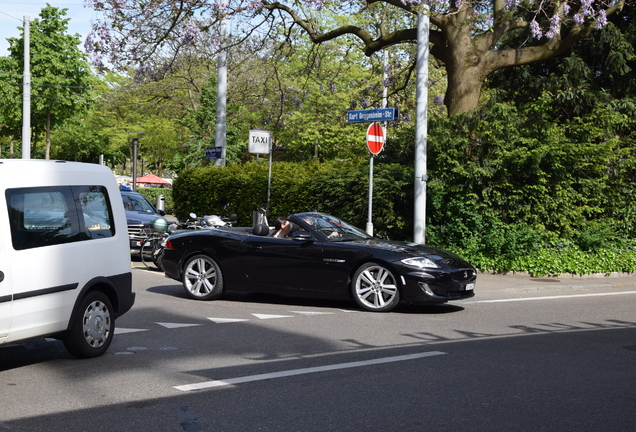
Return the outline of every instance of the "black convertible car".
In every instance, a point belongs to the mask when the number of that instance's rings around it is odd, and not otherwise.
[[[371,311],[390,311],[402,300],[411,303],[441,303],[473,297],[476,274],[475,269],[461,258],[444,250],[405,242],[385,241],[370,236],[363,231],[331,216],[322,213],[308,212],[294,214],[288,217],[293,228],[286,238],[273,238],[267,225],[257,225],[248,228],[232,227],[182,232],[171,235],[166,243],[162,265],[167,277],[181,281],[188,295],[195,299],[207,300],[219,298],[224,290],[345,298],[353,298],[361,308]]]

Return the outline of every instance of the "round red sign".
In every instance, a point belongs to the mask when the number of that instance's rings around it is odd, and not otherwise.
[[[384,129],[380,125],[376,123],[372,123],[369,127],[367,131],[366,138],[368,148],[371,153],[376,154],[380,153],[382,151],[385,140],[385,136]]]

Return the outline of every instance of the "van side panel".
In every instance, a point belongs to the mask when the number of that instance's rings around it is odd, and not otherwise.
[[[109,168],[97,165],[67,162],[34,160],[2,160],[0,165],[0,270],[6,277],[0,283],[0,317],[11,316],[12,320],[0,319],[0,344],[64,332],[68,327],[74,309],[85,293],[96,286],[95,281],[101,279],[107,282],[100,286],[110,286],[115,311],[118,316],[129,310],[134,303],[127,227],[125,213],[115,178]],[[111,208],[114,233],[110,229],[107,237],[97,236],[60,244],[53,244],[16,250],[12,244],[9,215],[6,199],[6,189],[48,187],[52,186],[100,186],[106,189]],[[91,232],[99,233],[99,226],[95,226]],[[81,222],[87,226],[89,222]]]

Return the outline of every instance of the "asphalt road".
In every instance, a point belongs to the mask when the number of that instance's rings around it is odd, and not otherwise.
[[[636,286],[541,293],[489,292],[466,301],[442,306],[401,306],[393,313],[377,314],[360,311],[353,302],[287,298],[278,296],[229,294],[222,301],[202,302],[187,299],[181,286],[157,273],[138,268],[133,271],[137,302],[131,311],[117,321],[118,330],[107,354],[92,360],[73,360],[58,341],[36,340],[0,349],[0,431],[483,431],[632,431],[636,417]]]

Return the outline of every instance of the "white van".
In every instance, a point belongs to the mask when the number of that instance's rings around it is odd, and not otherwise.
[[[69,352],[76,357],[87,358],[102,355],[111,343],[115,328],[115,319],[129,310],[134,303],[127,223],[120,193],[114,176],[109,168],[100,165],[60,161],[11,159],[0,161],[0,346],[32,338],[48,336],[61,339]]]

